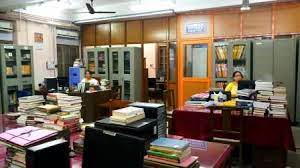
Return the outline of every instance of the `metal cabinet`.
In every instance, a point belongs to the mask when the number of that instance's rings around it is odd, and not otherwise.
[[[18,97],[27,96],[32,95],[34,90],[34,86],[33,63],[33,56],[32,47],[28,46],[6,45],[0,45],[1,55],[1,82],[2,112],[17,111],[18,101],[17,102]]]
[[[273,40],[254,40],[253,43],[253,79],[256,80],[273,81],[273,60],[274,62],[273,55]]]
[[[109,67],[108,52],[108,48],[91,48],[93,49],[88,49],[86,50],[87,60],[86,64],[89,71],[91,71],[93,77],[99,77],[102,79],[109,79]]]
[[[110,56],[109,61],[110,59],[110,77],[111,85],[114,86],[122,86],[122,99],[133,101],[139,101],[141,100],[142,86],[142,76],[143,68],[141,52],[141,48],[135,47],[124,47],[120,48],[110,48],[109,54]]]
[[[296,92],[296,88],[295,84],[296,78],[296,46],[296,40],[294,39],[275,39],[274,42],[274,49],[273,78],[274,82],[282,82],[283,84],[287,89],[288,110],[290,114],[290,116],[294,116],[296,99],[295,100]]]
[[[227,42],[218,42],[213,44],[213,75],[212,86],[220,88],[224,88],[229,81],[231,80],[228,67],[229,67],[229,56],[228,58],[229,52],[229,43]]]

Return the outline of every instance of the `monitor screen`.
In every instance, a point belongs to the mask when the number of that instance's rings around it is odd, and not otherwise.
[[[115,168],[119,167],[126,168],[143,168],[143,164],[145,144],[145,139],[140,138],[124,134],[108,131],[92,127],[87,127],[85,130],[85,136],[83,156],[83,160],[82,167],[85,168],[97,168],[101,167],[108,168]]]
[[[249,89],[255,89],[255,81],[247,80],[242,80],[238,82],[238,90]]]

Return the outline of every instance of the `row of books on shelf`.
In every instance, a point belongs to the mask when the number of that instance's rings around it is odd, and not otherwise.
[[[243,57],[245,49],[245,45],[234,45],[233,47],[232,56],[233,60],[239,60],[243,59]],[[217,60],[218,60],[222,61],[227,59],[228,58],[227,54],[228,50],[226,45],[222,45],[224,46],[217,46],[215,47]]]
[[[215,74],[217,78],[226,78],[228,74],[228,69],[227,64],[216,64],[215,71],[216,74]]]
[[[158,168],[156,167],[165,168],[194,168],[199,167],[198,157],[192,156],[191,151],[190,143],[187,141],[174,139],[166,138],[160,138],[150,143],[150,148],[147,152],[147,154],[144,158],[144,167],[149,168]]]
[[[218,60],[226,60],[227,58],[227,46],[219,46],[215,47],[215,48],[217,59]]]

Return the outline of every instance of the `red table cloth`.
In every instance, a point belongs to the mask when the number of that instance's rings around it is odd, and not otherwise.
[[[257,116],[249,115],[245,115],[243,129],[244,129],[243,136],[243,140],[245,143],[250,144],[261,146],[272,147],[295,151],[296,150],[292,133],[290,120],[288,118],[270,117]],[[211,131],[209,117],[209,109],[200,109],[199,107],[191,106],[184,106],[177,109],[173,112],[173,117],[172,121],[173,127],[175,134],[188,138],[202,140],[208,140],[209,137],[211,137]],[[238,118],[234,119],[234,117],[232,121],[233,126],[239,124]],[[218,126],[221,125],[221,119],[215,122]]]

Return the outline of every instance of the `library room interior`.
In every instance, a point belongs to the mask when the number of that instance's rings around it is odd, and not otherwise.
[[[251,168],[300,168],[300,0],[295,0],[0,0],[0,168]]]

